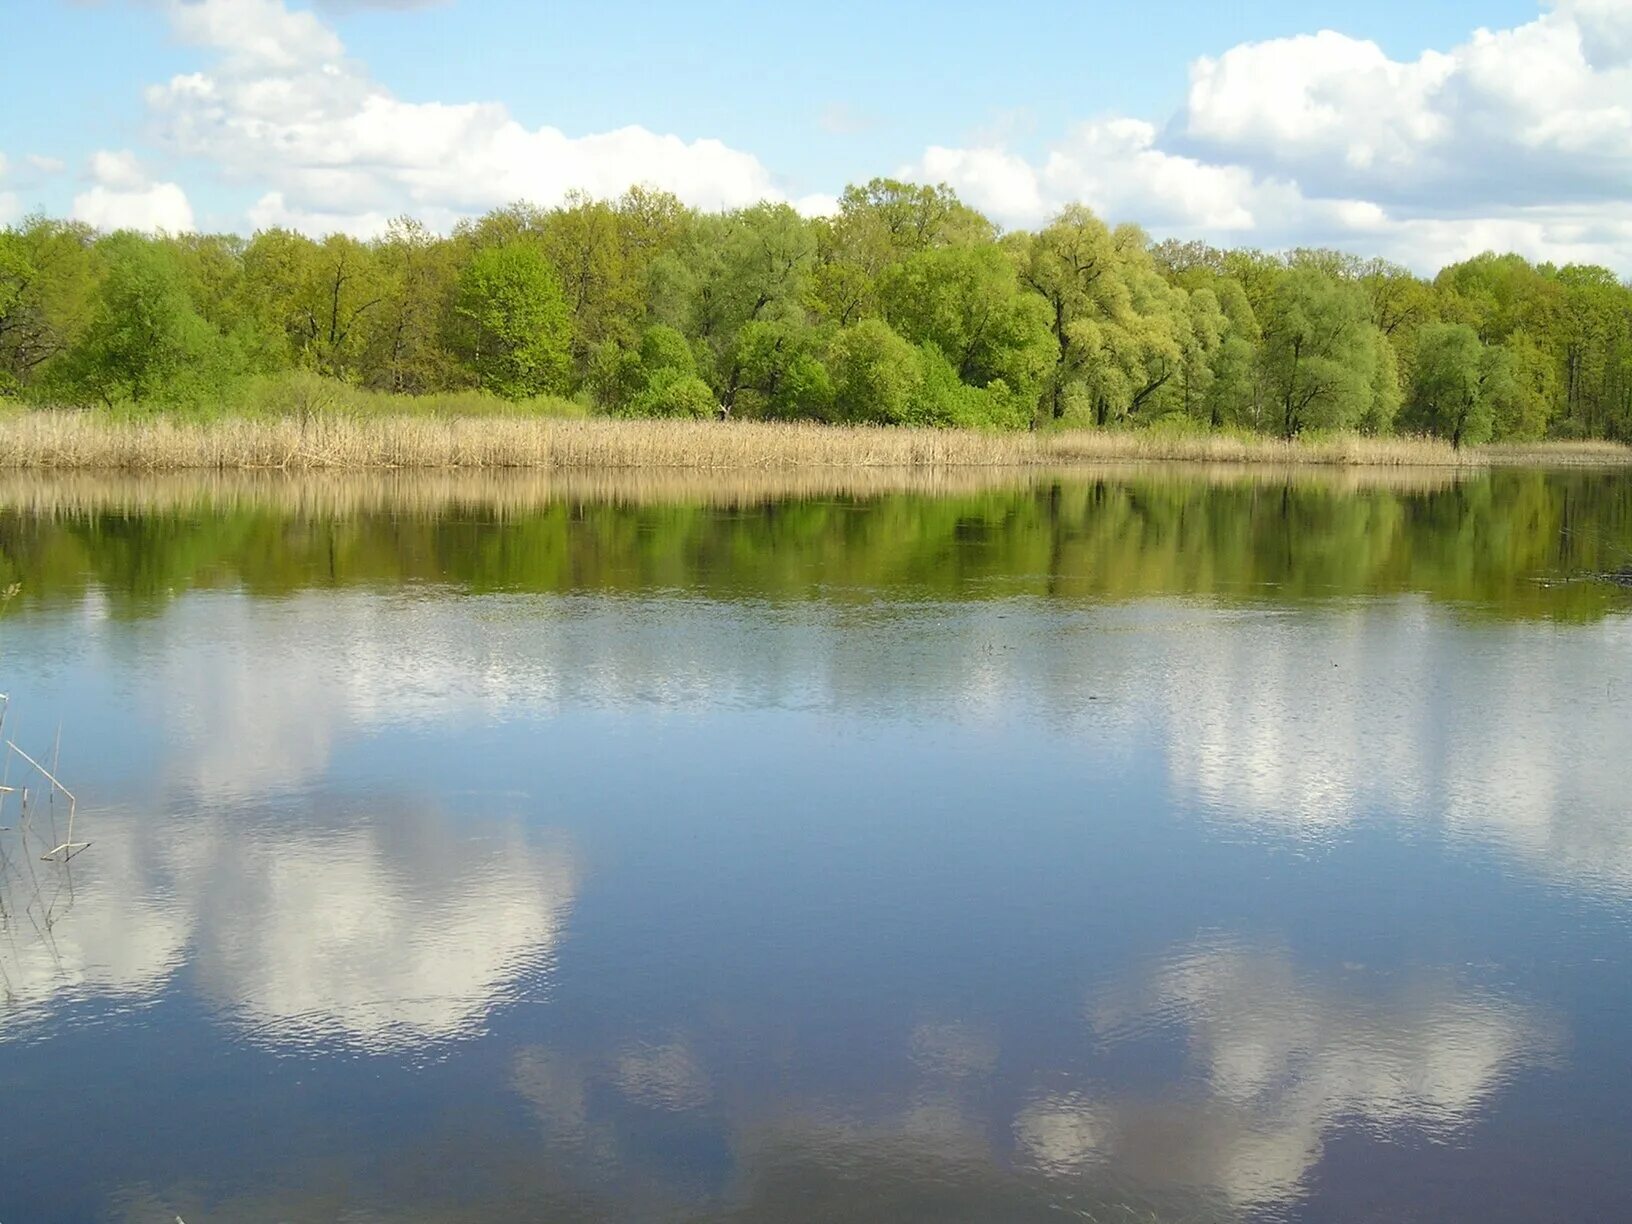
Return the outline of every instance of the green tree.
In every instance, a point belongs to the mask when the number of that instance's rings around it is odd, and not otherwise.
[[[879,287],[885,318],[898,334],[916,345],[934,345],[953,367],[959,380],[980,389],[999,379],[1020,395],[1035,398],[1050,367],[1052,348],[1046,305],[1034,294],[1022,294],[1014,265],[994,246],[961,245],[926,249],[887,269]]]
[[[111,404],[118,402],[173,404],[195,403],[221,391],[233,371],[232,355],[222,337],[196,310],[186,294],[184,273],[171,251],[132,234],[118,234],[104,244],[107,271],[98,288],[91,320],[62,365],[62,386],[71,393]]]
[[[816,222],[817,251],[810,296],[819,316],[842,327],[879,312],[879,282],[890,268],[916,254],[945,247],[991,245],[996,231],[987,219],[961,203],[950,187],[911,184],[888,178],[876,178],[864,185],[849,185],[841,196],[838,215]]]
[[[0,393],[25,391],[47,372],[51,363],[60,358],[76,343],[94,310],[100,259],[88,226],[33,216],[17,227],[0,230]]]
[[[1357,286],[1336,280],[1312,266],[1288,269],[1273,288],[1263,320],[1263,337],[1259,352],[1260,370],[1270,402],[1276,406],[1280,433],[1289,440],[1309,428],[1334,429],[1356,427],[1373,407],[1379,351],[1365,296]]]
[[[831,341],[827,362],[833,382],[833,412],[835,419],[849,423],[918,424],[923,402],[919,395],[923,378],[918,351],[880,319],[867,319],[839,331]]]
[[[1509,361],[1500,349],[1488,349],[1471,326],[1457,323],[1434,323],[1419,330],[1413,400],[1417,423],[1458,446],[1486,441],[1494,428],[1493,400],[1509,392],[1512,375]]]
[[[1546,434],[1554,406],[1558,399],[1556,371],[1543,351],[1523,329],[1513,332],[1502,346],[1508,374],[1492,392],[1493,436],[1497,441],[1534,441]]]
[[[422,393],[446,387],[453,381],[453,357],[444,344],[444,325],[450,311],[456,283],[452,244],[443,241],[419,222],[405,216],[393,220],[375,250],[380,302],[368,315],[364,376],[370,386],[397,393]]]
[[[824,339],[820,330],[795,317],[772,322],[758,321],[747,324],[739,333],[732,360],[736,381],[735,408],[747,407],[747,414],[777,418],[822,417],[829,413],[833,398],[832,380],[820,357]]]
[[[473,255],[460,274],[454,304],[452,345],[477,385],[510,400],[566,391],[570,369],[571,322],[568,306],[546,258],[532,245],[515,244],[484,247]]]

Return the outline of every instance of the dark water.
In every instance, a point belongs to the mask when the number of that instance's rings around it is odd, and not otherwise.
[[[26,828],[13,794],[0,818],[0,1221],[793,1221],[1598,1220],[1632,1212],[1632,592],[1605,577],[1632,565],[1632,477],[1518,472],[1461,482],[1134,472],[918,491],[399,485],[0,484],[1,689],[11,694],[4,732],[75,791],[82,853],[67,866],[39,861],[67,813],[15,757],[8,778],[33,789]]]

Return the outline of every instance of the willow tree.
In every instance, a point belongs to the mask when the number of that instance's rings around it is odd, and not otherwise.
[[[1036,295],[1022,292],[1014,265],[994,246],[970,246],[933,248],[916,253],[887,271],[880,286],[885,318],[900,335],[915,345],[934,345],[949,362],[961,382],[981,389],[999,380],[1016,393],[1035,399],[1049,368],[1052,350],[1046,307]]]
[[[235,355],[221,334],[200,315],[188,297],[183,270],[169,250],[131,234],[118,234],[103,243],[107,270],[97,289],[89,322],[55,373],[65,392],[107,403],[180,404],[200,402],[222,389],[236,367]]]
[[[453,245],[442,241],[418,221],[403,216],[392,221],[376,248],[380,301],[370,318],[364,376],[369,385],[397,393],[420,393],[434,390],[452,380],[454,359],[444,342],[444,326],[452,304],[457,276]]]
[[[452,344],[477,386],[511,400],[567,390],[570,371],[570,317],[568,307],[548,262],[534,245],[514,243],[480,249],[461,272],[453,308]]]
[[[1259,350],[1259,370],[1267,400],[1275,409],[1281,435],[1289,440],[1308,428],[1335,429],[1356,427],[1374,410],[1377,396],[1391,394],[1387,385],[1379,385],[1380,334],[1371,322],[1367,298],[1355,284],[1334,279],[1314,267],[1287,268],[1272,290],[1262,317],[1262,339]]]
[[[74,345],[93,315],[100,264],[93,231],[86,225],[33,216],[16,227],[0,230],[0,394],[25,390]]]

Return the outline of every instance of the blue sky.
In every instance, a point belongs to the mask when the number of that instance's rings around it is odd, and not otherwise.
[[[808,7],[720,0],[658,6],[613,0],[593,6],[496,0],[77,0],[6,0],[8,23],[31,51],[8,66],[9,105],[0,111],[0,220],[37,207],[110,225],[152,223],[246,230],[268,222],[366,232],[400,210],[443,224],[521,192],[545,202],[576,185],[604,194],[640,178],[707,206],[732,206],[763,195],[819,212],[846,182],[899,171],[945,180],[1009,225],[1036,224],[1069,197],[1164,232],[1259,246],[1323,240],[1420,262],[1449,240],[1486,240],[1557,258],[1595,258],[1632,272],[1632,232],[1609,204],[1632,193],[1632,4],[1625,0],[1535,0],[1100,4],[833,3]],[[1199,63],[1206,96],[1191,89]]]

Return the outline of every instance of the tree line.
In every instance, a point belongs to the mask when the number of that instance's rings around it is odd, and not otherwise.
[[[517,203],[439,234],[403,217],[373,242],[271,229],[243,236],[109,234],[37,215],[0,232],[0,395],[34,403],[218,409],[242,381],[303,371],[405,396],[472,388],[514,402],[559,397],[606,415],[758,418],[1019,429],[1053,425],[1121,426],[1169,422],[1296,436],[1310,430],[1432,433],[1460,444],[1550,437],[1632,439],[1632,287],[1601,266],[1534,264],[1516,255],[1484,254],[1425,279],[1386,261],[1309,248],[1280,253],[1161,241],[1072,205],[1039,231],[1005,233],[946,189],[881,179],[847,189],[834,216],[809,219],[778,203],[713,214],[688,208],[670,195],[636,188],[614,201],[575,196],[552,210]]]

